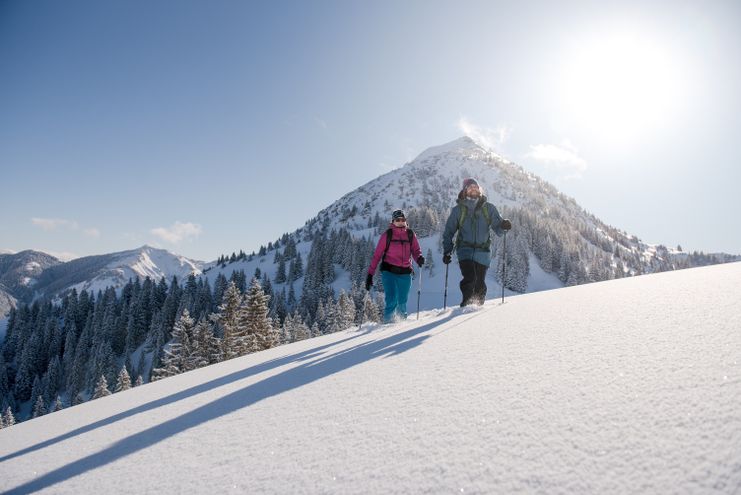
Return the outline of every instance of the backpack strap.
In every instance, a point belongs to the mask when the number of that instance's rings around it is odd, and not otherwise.
[[[392,241],[392,229],[388,228],[386,232],[386,246],[381,261],[385,263],[385,257]],[[414,233],[412,229],[407,228],[408,241],[410,244],[410,250],[413,239]],[[403,241],[395,241],[398,242],[405,242]]]
[[[486,242],[482,244],[476,244],[460,240],[456,237],[456,243],[458,246],[469,247],[476,249],[486,250],[490,249],[491,240],[490,236],[490,232],[488,232],[488,238]],[[467,206],[461,203],[460,205],[460,212],[458,222],[458,230],[460,231],[466,216],[468,210]],[[490,215],[485,202],[481,207],[482,213],[490,230],[491,228],[491,220]],[[475,214],[476,209],[474,209]]]
[[[381,261],[385,263],[385,257],[390,246],[392,237],[392,229],[388,228],[386,232],[386,244]]]
[[[462,227],[464,221],[467,213],[467,208],[464,204],[460,204],[460,212],[458,222],[458,230]],[[485,203],[481,209],[484,216],[490,228],[491,228],[491,221],[490,214],[487,208]]]

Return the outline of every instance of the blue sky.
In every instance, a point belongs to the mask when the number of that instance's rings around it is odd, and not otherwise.
[[[149,243],[203,261],[244,248],[247,253],[297,227],[341,195],[410,160],[427,147],[448,142],[466,133],[490,143],[501,154],[550,181],[604,221],[652,242],[699,250],[741,253],[741,223],[738,219],[741,111],[741,8],[737,2],[625,2],[609,7],[602,2],[365,2],[340,0],[331,2],[146,1],[0,1],[0,250],[36,249],[67,257],[118,251]]]

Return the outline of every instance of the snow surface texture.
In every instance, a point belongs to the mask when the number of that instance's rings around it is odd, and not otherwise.
[[[512,297],[503,304],[490,300],[482,309],[427,310],[419,319],[386,326],[368,326],[276,348],[149,384],[0,430],[0,491],[66,493],[451,493],[739,493],[741,489],[741,309],[737,303],[741,262],[606,282]]]

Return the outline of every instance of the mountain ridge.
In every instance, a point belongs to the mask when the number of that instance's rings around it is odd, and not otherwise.
[[[74,289],[79,292],[83,290],[94,293],[104,290],[109,286],[120,288],[131,278],[138,277],[142,279],[148,277],[157,280],[165,276],[168,280],[175,276],[182,280],[192,273],[198,275],[203,271],[204,262],[192,260],[164,249],[152,247],[146,244],[138,248],[106,254],[81,257],[65,262],[39,251],[27,250],[12,254],[0,255],[0,289],[5,288],[5,293],[14,300],[28,303],[39,297],[57,297],[67,291]],[[44,264],[34,260],[39,257],[45,257],[48,261]],[[29,272],[29,267],[41,269]],[[26,266],[25,273],[18,267]]]

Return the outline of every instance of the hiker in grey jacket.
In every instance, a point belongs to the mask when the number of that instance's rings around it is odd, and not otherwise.
[[[462,298],[461,306],[472,304],[483,304],[487,289],[485,282],[486,273],[491,261],[491,241],[490,234],[492,230],[498,237],[511,228],[511,221],[502,218],[495,206],[488,202],[476,180],[470,178],[463,181],[463,188],[458,196],[457,203],[452,209],[446,223],[443,235],[443,262],[449,265],[454,245],[453,237],[457,231],[455,247],[463,279],[460,283]]]

